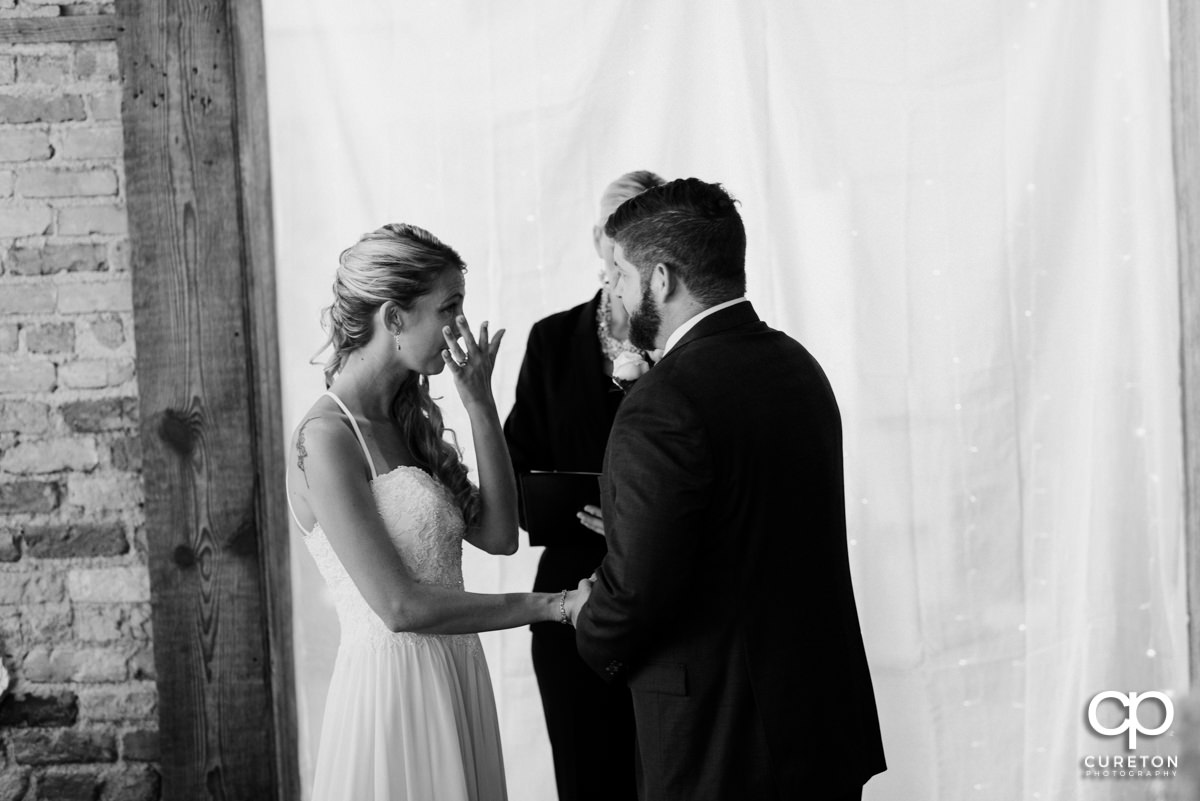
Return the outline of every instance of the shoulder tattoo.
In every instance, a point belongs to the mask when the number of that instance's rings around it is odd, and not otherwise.
[[[296,443],[297,459],[298,466],[305,478],[306,486],[308,486],[307,474],[305,468],[305,460],[308,455],[305,445],[305,436],[307,424],[316,418],[310,418],[302,423],[298,430]]]

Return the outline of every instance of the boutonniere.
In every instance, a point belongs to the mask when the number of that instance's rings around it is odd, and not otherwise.
[[[633,383],[647,372],[657,360],[655,357],[661,357],[661,351],[656,350],[647,354],[640,352],[621,351],[613,361],[612,377],[615,384],[623,390],[627,390]]]

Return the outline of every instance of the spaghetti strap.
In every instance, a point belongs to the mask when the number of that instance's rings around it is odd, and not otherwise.
[[[331,391],[327,391],[323,394],[334,400],[344,413],[350,423],[362,449],[367,462],[370,468],[372,480],[376,479],[378,475],[373,461],[364,438],[354,417],[346,406],[338,396]]]
[[[290,477],[287,470],[285,470],[285,491],[288,508],[294,521],[303,534],[307,536],[311,533],[311,529],[305,529],[294,509],[291,498],[290,485]]]

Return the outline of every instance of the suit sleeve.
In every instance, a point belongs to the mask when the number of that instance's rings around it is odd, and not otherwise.
[[[692,593],[699,591],[692,583],[714,484],[712,456],[702,422],[688,399],[660,381],[651,386],[638,387],[623,401],[609,441],[605,475],[604,510],[608,552],[599,569],[594,589],[577,622],[577,646],[582,659],[605,679],[616,680],[642,663],[648,645],[660,640]]]

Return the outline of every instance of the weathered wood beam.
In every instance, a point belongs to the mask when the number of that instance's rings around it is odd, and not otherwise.
[[[146,507],[165,799],[293,799],[298,798],[292,678],[287,546],[274,297],[261,19],[257,0],[212,0],[206,3],[117,0],[122,25],[118,46],[123,82],[123,119]]]
[[[1173,149],[1175,181],[1180,291],[1183,442],[1185,497],[1185,538],[1188,592],[1190,683],[1194,690],[1200,688],[1200,7],[1192,0],[1170,0],[1169,21],[1171,56]]]
[[[120,32],[120,19],[114,15],[99,15],[93,16],[1,19],[0,24],[0,44],[54,43],[116,40]]]

